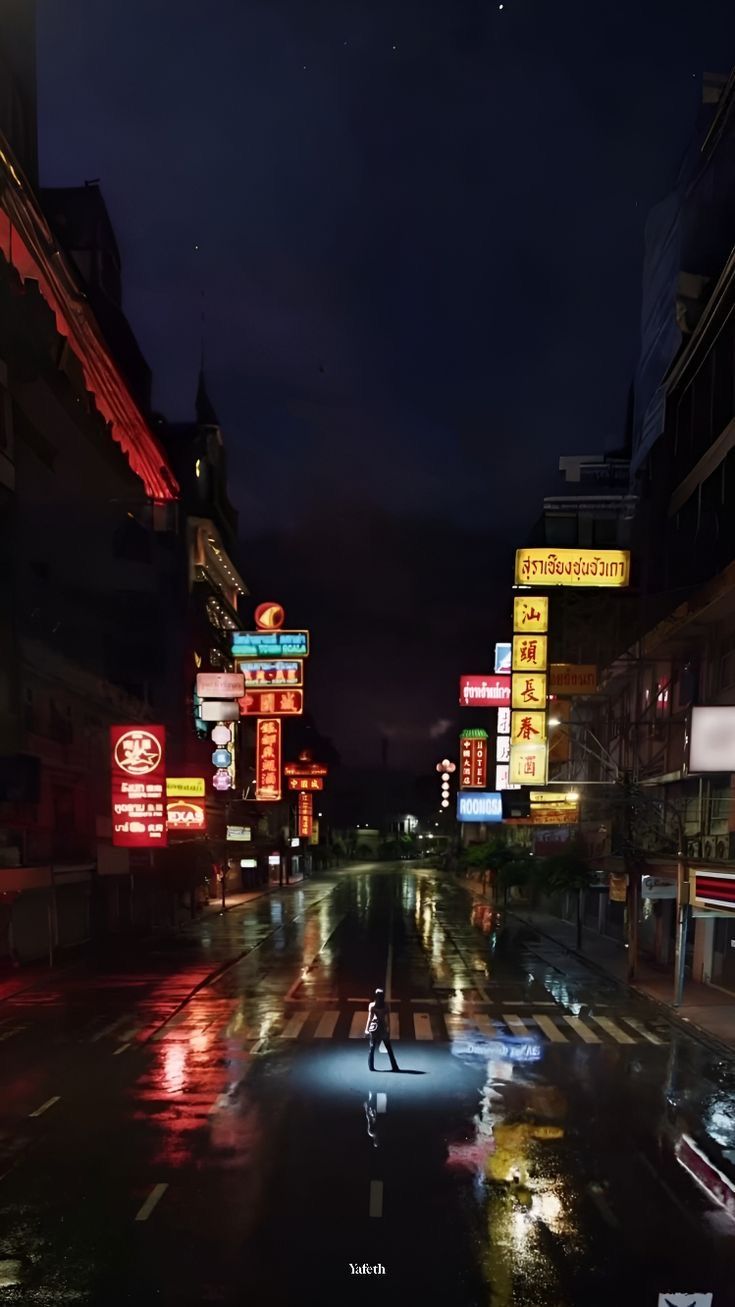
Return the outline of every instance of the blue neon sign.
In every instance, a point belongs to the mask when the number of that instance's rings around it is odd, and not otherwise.
[[[457,794],[457,819],[462,822],[488,823],[501,822],[503,818],[502,795],[496,792],[464,791]]]

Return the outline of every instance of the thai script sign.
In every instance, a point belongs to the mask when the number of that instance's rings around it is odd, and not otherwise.
[[[161,725],[114,726],[110,728],[112,831],[113,846],[142,848],[161,847],[167,845],[165,789],[165,727]]]
[[[244,692],[244,681],[241,673],[220,673],[198,673],[196,677],[196,693],[202,699],[218,699],[239,698]]]
[[[630,578],[630,552],[623,550],[602,550],[571,548],[555,548],[538,546],[516,550],[515,581],[518,585],[564,586],[579,587],[583,586],[621,588],[628,587]]]
[[[475,706],[491,706],[506,705],[510,703],[511,692],[510,677],[506,675],[489,675],[485,676],[477,675],[468,675],[460,677],[460,689],[459,700],[460,706],[466,707]]]
[[[241,670],[244,686],[241,695],[252,689],[299,688],[303,686],[303,660],[279,659],[272,661],[254,659],[241,661]]]
[[[232,636],[232,654],[235,659],[256,658],[264,659],[273,658],[290,658],[303,659],[309,655],[309,633],[305,631],[277,631],[234,632]]]
[[[181,797],[188,798],[204,797],[206,792],[205,779],[201,777],[194,777],[180,778],[166,777],[166,795],[170,798]]]
[[[596,693],[598,681],[596,665],[551,664],[549,670],[549,694],[561,697],[569,697],[579,695],[590,695]]]

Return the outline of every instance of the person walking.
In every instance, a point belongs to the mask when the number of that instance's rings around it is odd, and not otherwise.
[[[368,1067],[371,1072],[375,1070],[374,1065],[375,1052],[382,1041],[388,1054],[391,1064],[391,1069],[395,1072],[400,1071],[391,1046],[389,1031],[389,1009],[385,1001],[385,995],[383,990],[379,988],[375,992],[375,998],[369,1007],[365,1033],[369,1040],[369,1046]]]

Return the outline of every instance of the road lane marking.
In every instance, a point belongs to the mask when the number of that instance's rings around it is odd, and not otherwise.
[[[590,1019],[593,1020],[613,1038],[618,1043],[631,1045],[635,1043],[634,1039],[618,1026],[609,1018],[595,1016],[590,1013]]]
[[[250,1054],[255,1055],[259,1054],[265,1042],[265,1038],[259,1038],[253,1045],[250,1050]]]
[[[281,1034],[281,1038],[292,1039],[297,1038],[304,1026],[309,1015],[308,1011],[294,1014],[287,1023]]]
[[[377,1114],[385,1114],[387,1110],[387,1093],[383,1092],[378,1092],[376,1096],[377,1110]]]
[[[124,1015],[97,1032],[90,1038],[89,1042],[95,1042],[112,1033],[126,1021],[130,1019],[128,1015]]]
[[[130,1046],[130,1042],[126,1042],[118,1046],[118,1048],[114,1051],[113,1056],[117,1056],[121,1054],[127,1050]]]
[[[586,1025],[579,1017],[564,1014],[562,1019],[581,1037],[584,1042],[592,1044],[600,1044],[601,1040],[599,1036]]]
[[[620,1019],[625,1021],[640,1035],[645,1039],[655,1045],[663,1045],[665,1041],[648,1031],[642,1023],[638,1019],[631,1017],[624,1017]]]
[[[398,1041],[400,1038],[399,1017],[398,1013],[392,1012],[389,1019],[390,1024],[389,1037],[392,1041]]]
[[[503,1021],[510,1030],[514,1034],[526,1037],[529,1036],[530,1032],[522,1019],[516,1015],[503,1013],[502,1016]]]
[[[355,1039],[364,1037],[368,1016],[368,1011],[359,1011],[354,1013],[349,1034],[349,1039]]]
[[[166,1038],[170,1032],[178,1027],[190,1017],[192,1009],[189,1005],[192,1000],[186,999],[186,1006],[169,1018],[165,1020],[161,1028],[152,1035],[151,1042],[160,1042]]]
[[[559,1029],[553,1020],[548,1016],[537,1013],[533,1013],[532,1018],[536,1024],[548,1037],[553,1042],[560,1042],[569,1043],[568,1039]]]
[[[332,1038],[339,1018],[339,1011],[327,1011],[322,1016],[318,1024],[314,1037],[317,1038]]]
[[[370,1182],[369,1206],[369,1218],[380,1218],[383,1214],[383,1182],[378,1180],[374,1180]]]
[[[415,1036],[417,1040],[433,1040],[434,1036],[432,1031],[430,1017],[429,1013],[414,1013],[414,1026]]]
[[[55,1104],[60,1100],[60,1096],[54,1096],[49,1099],[37,1109],[28,1115],[32,1118],[39,1117],[52,1107]]]
[[[146,1221],[162,1198],[168,1187],[168,1183],[158,1183],[153,1188],[135,1216],[135,1221]]]

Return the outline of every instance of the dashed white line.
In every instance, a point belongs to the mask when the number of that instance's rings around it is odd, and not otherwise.
[[[378,1180],[374,1180],[370,1182],[369,1204],[369,1218],[380,1218],[383,1214],[383,1182]]]
[[[154,1186],[146,1199],[135,1216],[135,1221],[146,1221],[161,1199],[169,1186],[167,1183],[159,1183]]]
[[[50,1098],[38,1108],[28,1115],[32,1118],[39,1117],[43,1114],[59,1101],[60,1101],[60,1096],[54,1096]]]

